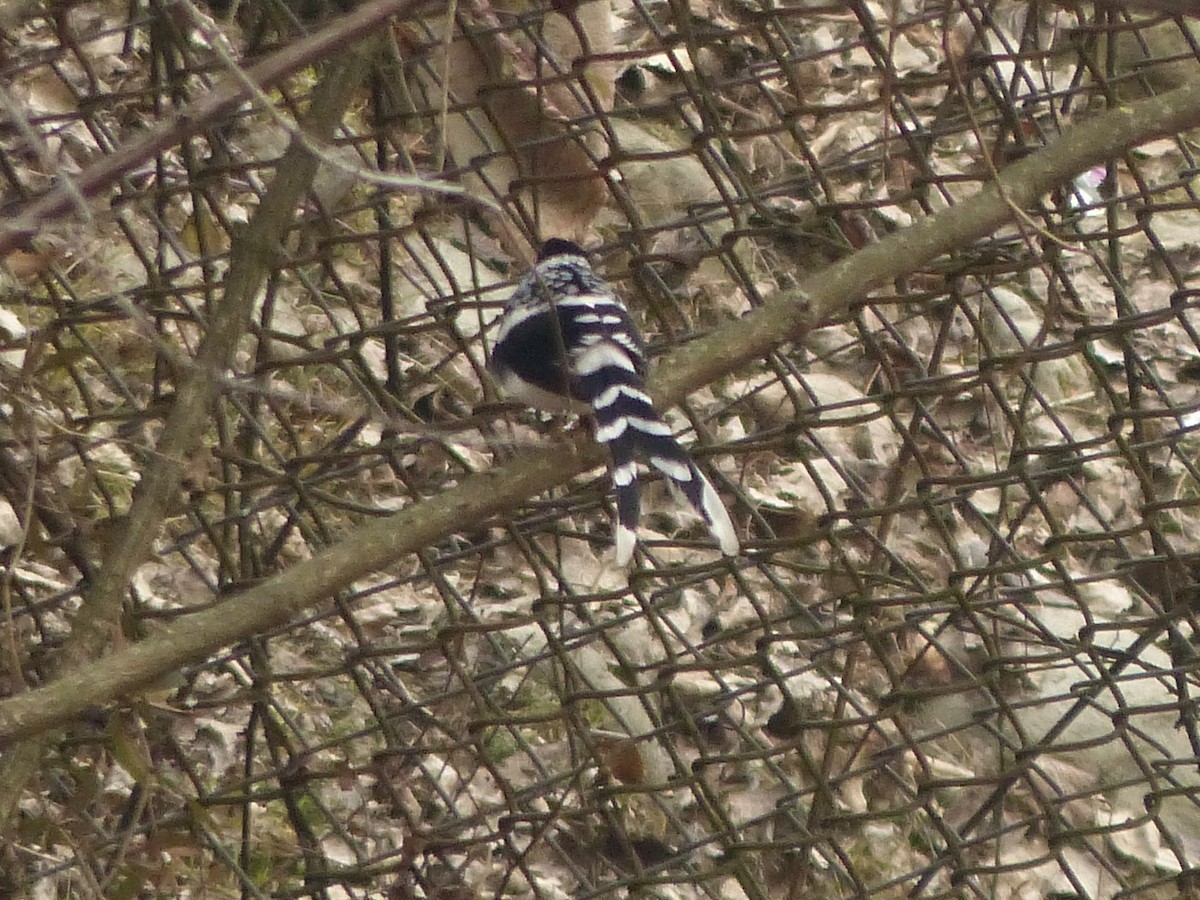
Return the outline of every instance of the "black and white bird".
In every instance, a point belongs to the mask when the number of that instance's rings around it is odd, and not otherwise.
[[[639,457],[666,479],[698,513],[725,554],[736,554],[740,545],[728,512],[715,489],[675,438],[645,392],[645,345],[628,311],[614,290],[594,272],[578,244],[554,237],[542,245],[535,267],[520,280],[501,317],[489,366],[498,386],[506,395],[540,409],[567,410],[593,417],[596,437],[612,453],[611,476],[616,495],[617,517],[615,536],[617,562],[624,567],[631,559],[636,543],[641,503],[637,475]]]

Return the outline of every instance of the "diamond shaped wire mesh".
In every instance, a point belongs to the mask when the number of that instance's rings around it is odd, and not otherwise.
[[[37,746],[39,765],[0,782],[2,893],[27,896],[490,897],[1168,897],[1194,892],[1200,830],[1195,621],[1198,552],[1195,135],[1168,133],[1077,172],[980,238],[907,266],[910,228],[970,202],[1006,168],[1063,146],[1077,125],[1191,83],[1200,69],[1194,21],[1056,4],[642,2],[496,6],[412,4],[373,28],[366,77],[353,89],[300,204],[278,203],[279,246],[258,247],[257,219],[295,158],[285,152],[343,55],[365,52],[357,34],[304,57],[308,40],[370,10],[258,2],[204,11],[183,3],[15,5],[5,14],[0,72],[4,285],[0,314],[4,704],[96,662],[78,644],[79,625],[163,453],[165,426],[199,378],[214,396],[187,434],[148,547],[103,626],[105,655],[186,632],[330,547],[352,553],[366,523],[497,489],[491,472],[537,486],[494,516],[461,515],[429,541],[297,605],[287,620],[181,662],[149,688],[117,692],[4,755]],[[648,478],[641,551],[627,574],[611,564],[609,489],[585,428],[501,403],[485,374],[487,334],[511,286],[550,229],[584,241],[650,336],[659,385],[687,399],[667,413],[723,494],[745,538],[740,556],[721,558],[698,523]],[[722,364],[723,336],[779,299],[803,306],[801,287],[875,247],[890,248],[896,274],[750,361]],[[265,280],[229,318],[232,272],[259,252]],[[208,370],[199,349],[220,322],[232,328],[226,365]],[[705,370],[698,345],[720,373],[684,386],[669,381]]]

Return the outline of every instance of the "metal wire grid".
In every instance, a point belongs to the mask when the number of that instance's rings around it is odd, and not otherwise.
[[[749,552],[732,565],[713,560],[668,513],[628,591],[593,568],[608,538],[603,476],[585,476],[497,522],[474,523],[305,618],[183,673],[160,703],[97,714],[55,748],[5,844],[7,890],[32,894],[246,896],[801,896],[1163,895],[1187,886],[1195,849],[1165,806],[1194,804],[1196,749],[1190,551],[1196,492],[1189,365],[1196,348],[1189,244],[1159,233],[1195,204],[1190,143],[1180,138],[1168,153],[1114,161],[1094,218],[1067,192],[1031,213],[1038,228],[1009,229],[871,298],[801,346],[786,345],[743,381],[705,393],[686,410],[727,495],[747,528]],[[695,282],[711,260],[749,304],[895,227],[897,206],[936,213],[990,176],[945,165],[945,148],[974,140],[999,164],[1053,140],[1065,119],[1112,101],[1150,69],[1117,72],[1093,37],[1133,28],[1117,16],[1082,22],[1069,67],[1044,38],[1063,12],[963,5],[906,9],[887,24],[874,6],[712,8],[688,19],[677,5],[635,5],[626,12],[651,46],[721,51],[726,68],[682,73],[636,116],[666,118],[686,149],[623,158],[698,159],[719,191],[666,219],[642,222],[635,195],[617,203],[627,224],[607,224],[597,262],[635,301],[662,349],[727,316]],[[363,518],[428,497],[542,437],[536,419],[476,406],[483,356],[477,329],[513,275],[488,223],[467,206],[358,191],[306,209],[262,302],[237,377],[230,377],[158,553],[130,591],[125,632],[152,640],[155,624],[286,568]],[[43,679],[113,522],[119,521],[224,272],[224,257],[268,179],[281,134],[250,107],[123,177],[92,224],[48,222],[5,296],[27,330],[4,348],[26,356],[4,371],[7,425],[1,463],[8,502],[37,521],[7,561],[19,671],[8,670],[9,690]],[[2,82],[27,105],[3,130],[6,206],[16,210],[55,173],[117,149],[132,129],[211,86],[222,66],[156,4],[123,21],[108,4],[80,4],[7,33]],[[421,84],[438,85],[413,21],[402,65],[415,107],[392,109],[396,81],[382,78],[339,138],[357,154],[425,172],[440,158],[438,105],[420,109]],[[936,47],[957,33],[979,42],[960,67],[900,71],[893,57],[901,39]],[[1051,397],[1038,369],[1067,361],[1105,427],[1080,433],[1070,384]],[[899,448],[888,462],[847,456],[846,431],[885,421]],[[1012,284],[1039,294],[1044,319],[1032,335],[1013,319]],[[1148,821],[1166,852],[1157,867],[1116,841]],[[777,492],[804,470],[825,497],[819,516]],[[1147,799],[1139,821],[1098,816],[1123,787]],[[865,393],[832,400],[803,376],[836,372]],[[541,13],[500,16],[503,28],[532,41]],[[624,157],[611,123],[633,112],[590,114],[615,143],[608,170]],[[288,116],[303,103],[303,77],[273,98]],[[463,280],[446,247],[467,248],[476,283]],[[743,154],[754,140],[784,161],[756,165]],[[1131,606],[1101,611],[1100,589],[1122,592]],[[608,56],[621,64],[650,55],[621,48]],[[831,47],[812,42],[820,24],[838,37]],[[804,83],[811,66],[830,69],[826,82]],[[833,125],[853,136],[823,144]],[[1049,709],[1043,729],[1026,712]]]

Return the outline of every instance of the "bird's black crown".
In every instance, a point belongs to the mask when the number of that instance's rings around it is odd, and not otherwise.
[[[560,238],[549,238],[542,244],[537,257],[538,263],[554,257],[565,255],[585,257],[585,251],[574,242]]]

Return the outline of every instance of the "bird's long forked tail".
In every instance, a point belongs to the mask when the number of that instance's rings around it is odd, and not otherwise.
[[[670,428],[656,412],[636,373],[611,363],[616,354],[597,353],[606,357],[606,365],[598,366],[594,373],[606,372],[608,384],[595,394],[591,402],[596,420],[596,439],[608,447],[612,458],[611,475],[616,496],[617,516],[615,531],[616,557],[619,566],[628,565],[636,546],[640,507],[640,490],[637,480],[637,467],[639,458],[664,477],[675,493],[680,494],[702,519],[724,554],[736,555],[740,545],[734,526],[718,493],[692,460],[686,449],[674,437]]]

